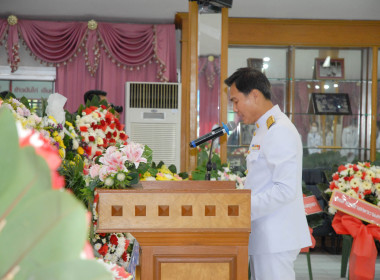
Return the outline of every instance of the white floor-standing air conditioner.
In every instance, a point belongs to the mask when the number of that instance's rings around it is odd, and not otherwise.
[[[179,173],[180,167],[181,110],[181,87],[179,83],[157,83],[135,82],[126,82],[125,116],[126,132],[131,141],[147,145],[153,150],[153,160],[157,165],[161,160],[168,166],[174,163]]]

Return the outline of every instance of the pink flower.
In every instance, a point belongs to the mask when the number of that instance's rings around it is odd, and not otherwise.
[[[135,167],[138,168],[140,162],[146,163],[147,161],[147,159],[142,157],[142,155],[144,151],[144,147],[141,145],[137,143],[132,142],[125,146],[121,149],[127,158],[127,160],[135,164]]]
[[[93,178],[97,177],[98,175],[99,177],[99,171],[101,167],[100,165],[96,164],[92,166],[91,167],[89,171],[90,176]]]
[[[111,168],[110,170],[121,171],[126,170],[126,168],[124,164],[127,159],[128,158],[121,153],[122,152],[117,151],[115,147],[111,147],[106,150],[106,152],[103,157],[99,159],[99,162]]]

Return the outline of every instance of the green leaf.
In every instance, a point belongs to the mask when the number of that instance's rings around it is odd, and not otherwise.
[[[164,164],[163,160],[162,162],[161,160],[157,166],[157,169],[163,168],[162,167]]]
[[[30,110],[31,109],[28,99],[24,96],[19,100],[23,105],[26,105],[24,106]]]
[[[174,174],[176,174],[177,173],[177,169],[175,165],[173,164],[169,166],[168,169]]]
[[[0,110],[0,143],[3,143],[0,146],[0,153],[1,157],[0,164],[0,171],[1,185],[6,186],[16,177],[18,170],[14,167],[19,164],[19,149],[18,136],[14,119],[11,112],[7,108],[3,107]],[[1,196],[3,188],[0,188],[0,196]],[[0,214],[1,212],[1,204],[0,206]]]
[[[51,189],[51,183],[50,170],[45,160],[36,154],[33,147],[19,148],[18,143],[18,138],[14,119],[8,110],[0,109],[0,151],[1,155],[0,168],[1,183],[0,192],[0,226],[0,279],[4,278],[11,272],[15,272],[15,279],[61,279],[47,276],[33,278],[31,275],[42,275],[49,270],[48,267],[54,264],[58,266],[54,271],[67,271],[74,275],[81,275],[86,269],[87,262],[81,267],[79,257],[87,238],[86,208],[72,195],[66,192]],[[67,262],[76,263],[68,267]],[[113,279],[105,276],[99,279]],[[84,278],[70,278],[65,279],[86,279]],[[45,271],[40,273],[40,269]]]
[[[113,279],[111,272],[108,271],[105,266],[102,265],[95,260],[78,260],[74,261],[66,261],[58,263],[52,263],[36,271],[31,272],[27,279],[31,279],[50,280],[52,279],[57,280],[68,280],[66,279],[75,280],[103,280]]]
[[[189,174],[186,172],[182,172],[178,174],[182,179],[186,179],[189,178]]]

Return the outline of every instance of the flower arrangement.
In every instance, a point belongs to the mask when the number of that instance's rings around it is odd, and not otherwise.
[[[143,174],[140,180],[143,181],[181,181],[185,179],[186,177],[184,178],[177,174],[176,169],[174,165],[169,166],[169,168],[162,162],[161,161],[155,169],[155,165],[151,165],[153,166],[147,171]]]
[[[240,170],[231,170],[228,164],[222,164],[220,157],[218,153],[213,152],[212,155],[211,161],[213,165],[213,169],[211,171],[211,180],[221,180],[236,181],[236,188],[244,188],[245,173]],[[192,172],[192,180],[204,180],[206,172],[206,167],[209,157],[210,146],[207,142],[207,144],[203,144],[199,146],[198,161],[198,165],[195,171]]]
[[[107,147],[111,145],[122,144],[126,144],[128,137],[123,130],[123,126],[119,121],[114,114],[109,111],[105,105],[100,105],[99,107],[93,106],[88,107],[80,111],[76,118],[76,127],[79,132],[81,139],[81,144],[80,144],[88,158],[91,159],[96,156],[100,156]]]
[[[336,188],[337,189],[347,194],[356,198],[364,200],[370,203],[375,205],[380,206],[380,166],[373,165],[369,162],[358,162],[358,164],[348,164],[339,166],[337,172],[332,174],[332,180],[329,185],[325,192],[330,197],[332,193]],[[329,211],[332,215],[336,213],[336,209],[332,207],[329,207]]]
[[[10,97],[0,102],[0,107],[3,106],[11,110],[12,114],[13,114],[14,118],[20,122],[24,128],[32,128],[41,131],[43,125],[42,120],[39,116],[29,109],[26,105],[15,98],[11,97]],[[45,133],[44,136],[46,136]]]
[[[113,263],[118,264],[124,267],[126,267],[130,259],[130,253],[132,252],[133,242],[134,238],[129,239],[125,233],[98,233],[100,234],[95,234],[92,240],[93,247],[96,251],[105,261],[109,261]]]
[[[236,183],[236,188],[238,189],[242,189],[244,188],[245,176],[240,176],[235,173],[231,171],[229,167],[222,167],[222,170],[218,170],[218,180],[225,181],[235,181]],[[215,178],[214,180],[216,180]]]
[[[140,174],[144,174],[148,170],[152,157],[152,152],[149,147],[136,143],[132,142],[125,145],[109,146],[105,151],[105,153],[96,158],[95,163],[90,167],[89,171],[90,181],[98,187],[102,187],[111,189],[124,188],[138,182]]]

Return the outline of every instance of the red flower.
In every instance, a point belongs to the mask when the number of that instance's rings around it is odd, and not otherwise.
[[[331,190],[338,189],[340,189],[336,186],[335,182],[332,182],[329,187]]]
[[[347,181],[351,181],[354,177],[355,176],[348,176],[350,177],[347,176],[343,178],[345,179],[343,180]]]
[[[101,151],[96,151],[95,154],[95,156],[99,156],[103,154],[102,153]]]
[[[116,123],[116,126],[117,130],[123,130],[123,125],[119,123]]]
[[[116,124],[115,123],[111,123],[109,127],[112,129],[115,129]]]
[[[94,199],[93,203],[97,203],[99,199],[99,194],[96,194],[94,198]]]
[[[106,233],[99,233],[99,236],[104,237],[106,236]]]
[[[366,190],[365,192],[364,190],[364,195],[370,195],[371,194],[371,190]]]
[[[332,178],[334,178],[332,179],[336,181],[339,180],[339,174],[335,173]]]
[[[89,155],[93,154],[92,153],[92,147],[88,146],[85,148],[86,153]]]
[[[128,136],[122,132],[121,132],[119,136],[121,140],[127,140],[128,138]]]
[[[353,165],[352,167],[355,172],[359,171],[359,167],[358,169],[357,165]]]
[[[108,108],[104,105],[101,105],[100,107],[105,110]]]
[[[372,178],[372,182],[375,183],[373,184],[380,183],[380,178]]]
[[[366,176],[366,172],[362,172],[362,176],[361,179],[364,180]]]
[[[82,126],[79,128],[81,132],[88,132],[88,128],[86,126]]]
[[[89,141],[90,141],[94,142],[95,141],[95,137],[93,136],[89,136]]]
[[[369,168],[371,165],[371,163],[369,162],[365,162],[364,165]]]
[[[117,132],[115,130],[113,133],[113,137],[117,137]]]
[[[116,235],[114,233],[113,236],[112,234],[110,238],[110,242],[112,245],[116,245],[117,247],[118,243],[118,239]]]
[[[109,245],[105,244],[98,250],[98,252],[100,255],[105,256],[107,254],[108,250],[108,246]]]
[[[347,169],[348,168],[343,165],[342,165],[338,167],[338,171],[339,173]]]
[[[106,123],[103,119],[101,120],[100,121],[101,126],[105,126],[106,124]]]
[[[28,146],[33,146],[37,155],[42,157],[46,161],[48,166],[50,170],[52,187],[54,189],[59,189],[64,188],[65,184],[64,178],[57,172],[57,168],[61,165],[61,159],[58,153],[58,150],[51,145],[48,140],[38,133],[37,136],[38,138],[43,144],[39,146],[34,146],[33,145],[34,142],[30,140],[34,136],[36,136],[35,133],[32,133],[27,136],[19,139],[20,147]]]
[[[128,255],[126,251],[125,251],[122,256],[123,261],[126,262],[128,259],[127,255],[128,257]]]
[[[126,242],[124,248],[126,251],[128,249],[130,242],[130,241],[131,240],[127,239],[124,241]]]
[[[359,190],[359,187],[352,187],[353,191],[354,190],[357,194]]]

